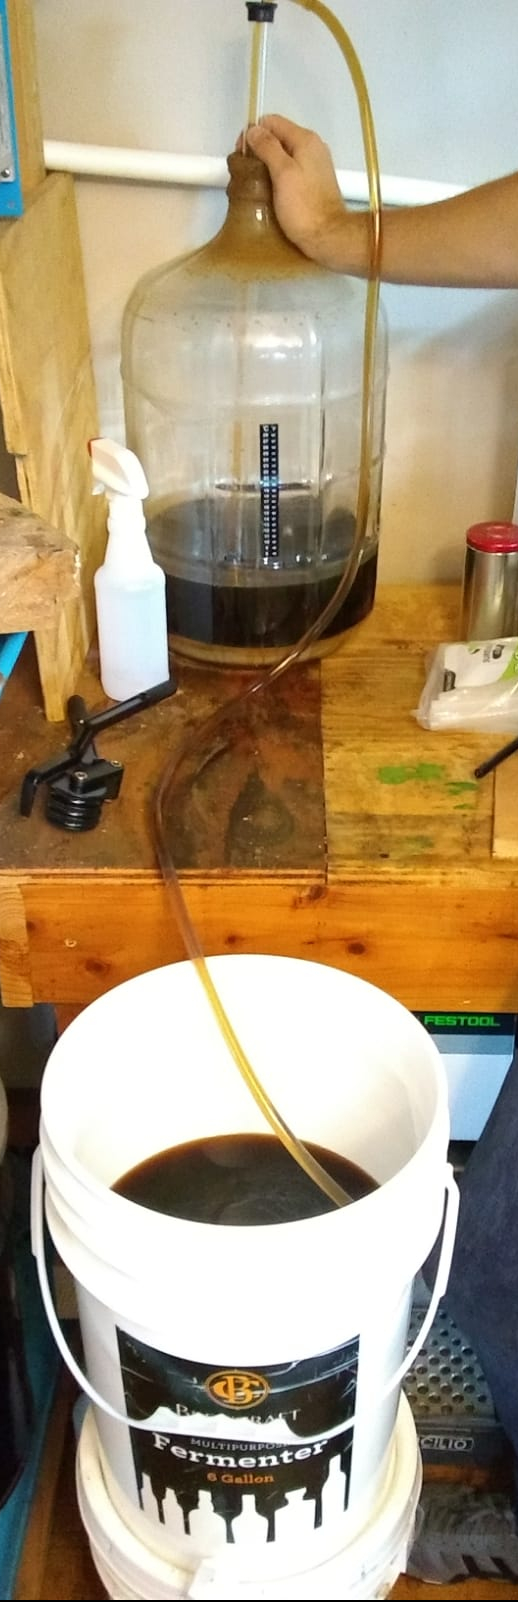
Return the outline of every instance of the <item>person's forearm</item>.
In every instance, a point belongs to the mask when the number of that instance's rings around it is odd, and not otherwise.
[[[381,276],[386,282],[467,287],[518,287],[518,173],[443,201],[418,207],[382,210]],[[329,254],[327,265],[335,270],[365,277],[370,259],[371,220],[368,213],[346,211],[342,225],[337,224],[328,237]]]
[[[421,207],[383,210],[382,218],[380,277],[392,283],[476,287],[518,287],[518,172],[442,201]],[[247,141],[252,151],[267,165],[271,176],[275,209],[281,228],[303,253],[324,267],[358,276],[366,276],[372,264],[372,219],[368,212],[354,212],[344,207],[329,149],[317,135],[276,113],[262,118],[260,124],[247,130]]]

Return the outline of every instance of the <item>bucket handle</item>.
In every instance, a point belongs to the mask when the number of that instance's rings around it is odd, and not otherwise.
[[[155,1428],[152,1416],[146,1419],[134,1419],[116,1409],[95,1390],[76,1361],[67,1343],[55,1310],[46,1266],[44,1228],[44,1177],[41,1150],[39,1145],[33,1154],[31,1180],[31,1245],[36,1264],[41,1294],[49,1325],[57,1347],[66,1365],[81,1389],[93,1403],[118,1422],[132,1429],[151,1429]],[[403,1360],[377,1397],[370,1398],[369,1406],[382,1403],[402,1381],[418,1354],[433,1323],[439,1302],[447,1287],[455,1239],[460,1197],[452,1166],[448,1163],[445,1170],[445,1210],[440,1254],[431,1299],[419,1331]],[[341,1426],[348,1430],[354,1426],[356,1419],[356,1413]]]

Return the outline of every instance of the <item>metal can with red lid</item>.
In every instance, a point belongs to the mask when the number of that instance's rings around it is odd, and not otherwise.
[[[462,591],[461,618],[461,637],[470,641],[518,636],[518,525],[508,522],[482,522],[470,526],[466,533],[466,547]]]

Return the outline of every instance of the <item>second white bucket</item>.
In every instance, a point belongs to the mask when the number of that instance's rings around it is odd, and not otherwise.
[[[41,1190],[46,1188],[46,1215],[52,1241],[75,1280],[87,1373],[82,1386],[95,1402],[104,1477],[112,1504],[137,1539],[172,1562],[187,1586],[208,1558],[216,1587],[218,1555],[226,1583],[249,1585],[308,1571],[336,1556],[366,1527],[387,1486],[402,1376],[423,1340],[446,1284],[454,1237],[458,1196],[447,1156],[449,1129],[446,1076],[437,1048],[414,1016],[381,990],[324,964],[248,954],[210,959],[209,970],[239,1038],[268,1094],[299,1138],[340,1152],[374,1176],[380,1188],[352,1206],[300,1221],[264,1226],[201,1225],[151,1212],[113,1193],[111,1185],[143,1159],[178,1144],[216,1135],[269,1129],[227,1050],[193,964],[179,963],[142,975],[98,999],[71,1024],[49,1057],[42,1081],[40,1141],[33,1178],[34,1239],[42,1289],[58,1344],[67,1355],[48,1294],[42,1245]],[[405,1351],[413,1283],[440,1230],[447,1201],[438,1279],[425,1324],[411,1354]]]

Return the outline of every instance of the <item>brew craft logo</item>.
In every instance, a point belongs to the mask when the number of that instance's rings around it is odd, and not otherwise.
[[[340,1347],[298,1361],[284,1360],[260,1370],[227,1366],[219,1369],[153,1348],[117,1329],[125,1400],[130,1419],[161,1412],[154,1428],[144,1431],[129,1427],[139,1506],[147,1512],[154,1500],[158,1520],[176,1535],[182,1524],[184,1536],[199,1540],[198,1515],[210,1548],[235,1541],[234,1525],[243,1515],[257,1545],[296,1540],[299,1530],[301,1497],[315,1531],[335,1519],[337,1507],[348,1508],[359,1347],[359,1336],[352,1337]]]
[[[212,1399],[229,1407],[244,1409],[256,1406],[263,1401],[270,1391],[270,1387],[264,1377],[254,1372],[231,1370],[222,1370],[209,1375],[204,1384],[204,1388]]]

